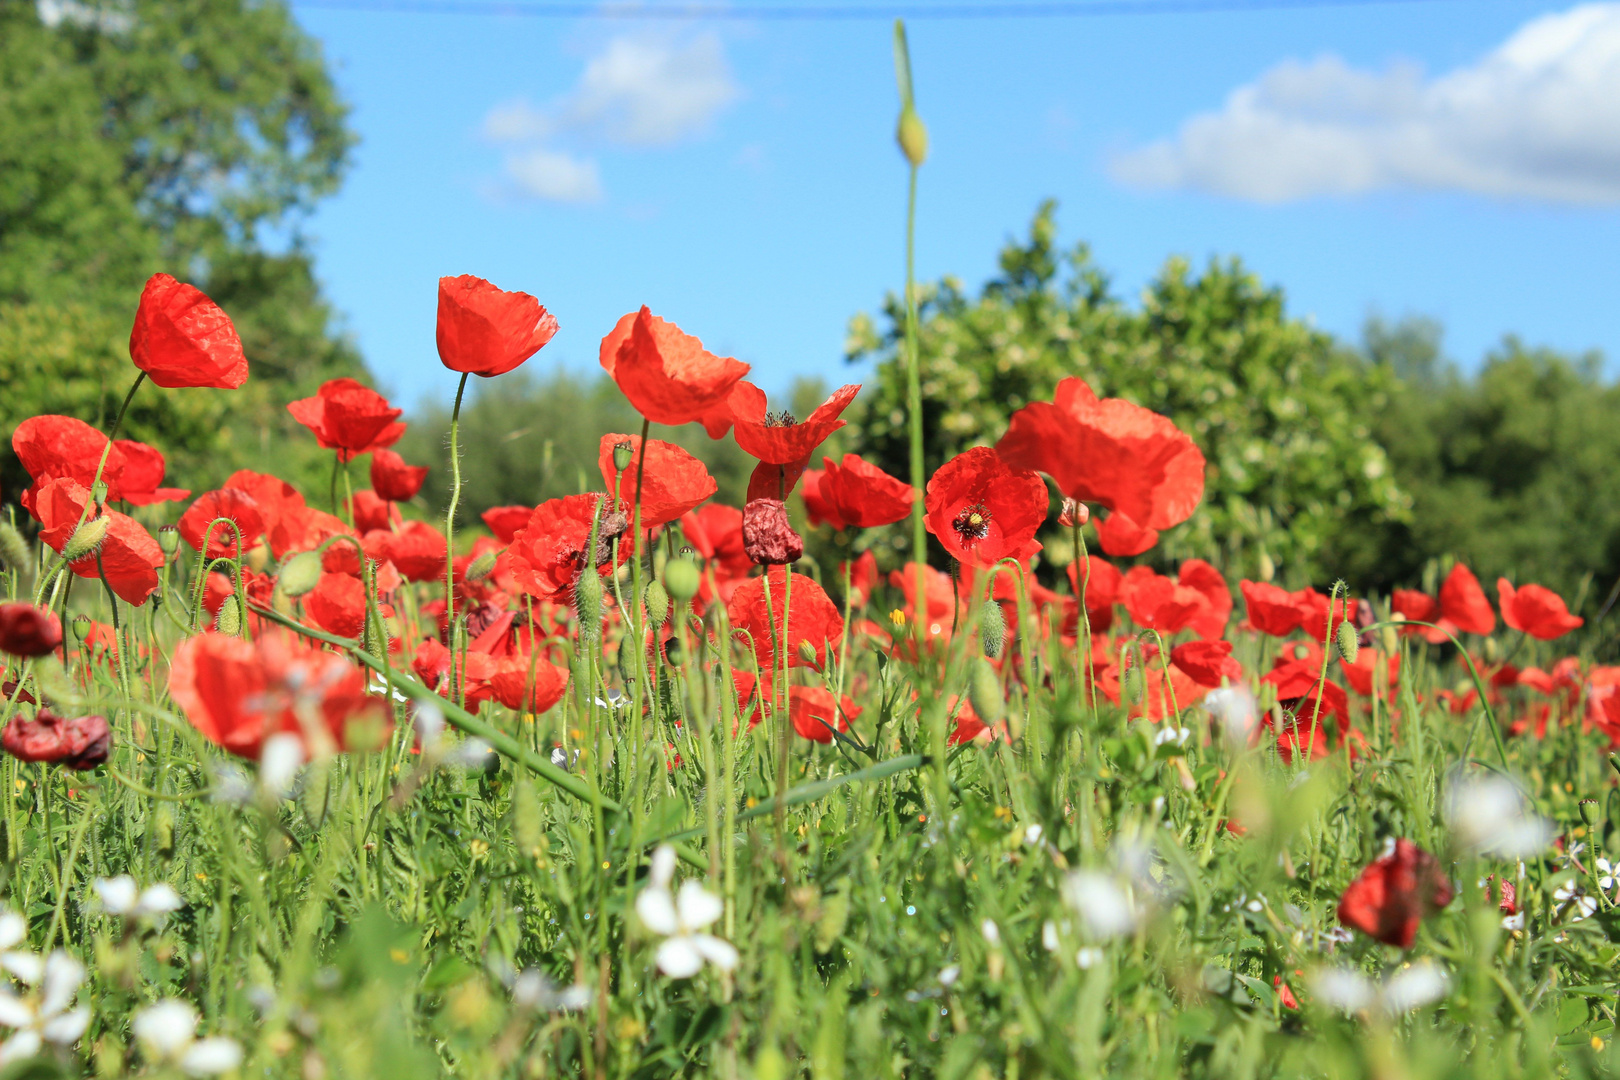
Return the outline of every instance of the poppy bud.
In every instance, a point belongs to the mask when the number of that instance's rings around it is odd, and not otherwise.
[[[1262,582],[1270,583],[1275,576],[1275,565],[1268,552],[1262,549],[1258,559],[1258,574]]]
[[[1344,661],[1349,664],[1355,664],[1359,654],[1359,640],[1354,628],[1347,622],[1340,621],[1335,633],[1337,649]]]
[[[290,597],[301,597],[310,592],[318,585],[323,571],[321,555],[314,551],[306,551],[295,554],[283,564],[277,576],[277,583],[281,592]]]
[[[29,545],[18,530],[9,522],[0,522],[0,563],[6,568],[23,573],[30,571],[32,567],[32,560]]]
[[[600,633],[602,622],[602,612],[603,592],[600,577],[593,569],[587,568],[582,574],[574,589],[576,609],[580,625],[580,633],[583,638],[593,639]]]
[[[1089,509],[1086,504],[1070,498],[1064,497],[1058,523],[1067,528],[1083,527],[1089,522]]]
[[[72,621],[72,627],[75,638],[81,643],[86,640],[92,627],[92,620],[86,615],[81,614],[74,617]]]
[[[897,130],[897,141],[904,155],[912,167],[918,167],[925,162],[928,149],[928,136],[926,127],[914,109],[908,106],[901,113]]]
[[[666,562],[663,572],[663,585],[669,596],[682,601],[689,600],[697,594],[701,584],[700,570],[691,562],[683,557]]]
[[[104,480],[96,482],[92,489],[92,496],[95,503],[102,504],[106,501],[109,489],[106,482]]]
[[[686,656],[686,651],[679,637],[671,637],[664,642],[664,656],[667,662],[671,667],[678,668],[684,663]]]
[[[21,657],[34,657],[47,655],[61,645],[63,639],[60,621],[54,613],[25,602],[0,603],[0,651]]]
[[[476,557],[468,566],[463,579],[470,583],[476,583],[485,579],[493,572],[497,559],[496,552],[487,550]]]
[[[992,600],[983,605],[980,615],[980,639],[984,653],[987,657],[994,658],[1000,655],[1004,646],[1006,633],[1005,615],[999,602]]]
[[[1140,703],[1145,695],[1144,680],[1139,666],[1134,663],[1125,668],[1123,673],[1122,684],[1126,699],[1133,704]]]
[[[975,662],[969,689],[969,699],[973,709],[983,723],[993,726],[1005,719],[1006,703],[999,680],[992,666],[986,660],[980,659]]]
[[[647,585],[644,591],[643,601],[646,612],[653,626],[661,626],[668,617],[670,608],[670,597],[664,586],[655,580]]]
[[[621,641],[616,658],[616,664],[619,675],[626,686],[633,684],[638,676],[638,666],[636,662],[635,649],[631,641],[627,638]]]
[[[1586,798],[1579,801],[1578,808],[1582,820],[1587,826],[1592,827],[1596,826],[1600,819],[1600,808],[1596,799]]]
[[[613,448],[613,463],[616,471],[623,472],[632,464],[633,450],[632,444],[627,440],[616,443]]]
[[[166,557],[172,557],[177,550],[181,539],[177,527],[173,525],[164,525],[159,528],[157,536],[160,549]]]
[[[214,625],[215,630],[220,633],[232,636],[240,635],[241,628],[241,616],[238,604],[232,599],[222,604],[216,614]]]
[[[95,553],[105,538],[109,527],[109,519],[102,517],[85,521],[76,528],[62,549],[61,554],[69,562],[73,562]]]
[[[807,640],[799,642],[798,651],[799,657],[807,664],[813,667],[819,667],[820,663],[816,648]]]
[[[786,565],[796,562],[803,554],[803,541],[791,526],[785,505],[782,501],[770,498],[757,498],[749,501],[744,507],[742,528],[745,552],[756,565]]]

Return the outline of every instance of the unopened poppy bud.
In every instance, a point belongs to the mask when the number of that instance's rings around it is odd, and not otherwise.
[[[1261,580],[1268,583],[1272,581],[1275,576],[1275,564],[1267,551],[1263,550],[1259,553],[1258,566],[1258,573]]]
[[[653,626],[661,626],[668,618],[670,607],[670,596],[663,585],[655,580],[647,585],[644,591],[643,602],[647,615]]]
[[[220,606],[215,618],[214,625],[215,630],[222,634],[233,636],[239,635],[241,628],[241,617],[238,604],[233,600],[228,600]]]
[[[602,621],[602,584],[599,576],[594,570],[587,568],[574,588],[576,609],[580,624],[580,632],[583,638],[594,639],[600,632]]]
[[[908,106],[902,110],[897,129],[897,141],[904,155],[912,167],[919,167],[926,159],[928,148],[928,136],[926,127],[914,109]]]
[[[1335,633],[1337,649],[1344,661],[1349,664],[1355,664],[1359,654],[1359,640],[1355,630],[1350,623],[1341,621],[1338,626]]]
[[[96,552],[105,538],[109,527],[109,518],[101,517],[85,521],[77,527],[63,547],[61,554],[70,563],[86,557]]]
[[[1005,719],[1006,705],[1000,682],[992,666],[983,658],[975,662],[969,689],[969,700],[975,712],[983,723],[993,726]]]
[[[819,667],[820,662],[817,651],[808,640],[800,642],[797,650],[800,658],[807,664],[813,667]]]
[[[1000,604],[993,600],[984,604],[980,614],[980,639],[984,653],[987,657],[994,658],[1000,655],[1004,646],[1006,633],[1006,625],[1005,616]]]
[[[634,644],[627,638],[621,641],[617,654],[616,664],[619,675],[626,686],[633,684],[638,678],[638,665],[636,661]]]
[[[1083,527],[1089,520],[1089,509],[1086,504],[1070,498],[1064,497],[1059,518],[1060,525],[1069,528]]]
[[[32,568],[32,560],[29,545],[18,530],[9,522],[0,522],[0,563],[6,568],[22,573],[29,572]]]
[[[468,566],[465,575],[465,581],[475,583],[484,580],[493,572],[497,559],[497,553],[491,550],[487,550],[475,558]]]
[[[1141,702],[1145,694],[1144,680],[1139,666],[1134,663],[1124,669],[1122,681],[1123,687],[1127,700],[1134,704]]]
[[[622,472],[631,466],[633,451],[632,444],[628,440],[615,443],[613,450],[613,463],[616,470]]]
[[[92,620],[86,615],[81,614],[74,617],[71,625],[75,637],[81,644],[85,641],[89,634],[92,627]]]
[[[277,576],[277,582],[281,591],[287,596],[297,598],[311,592],[319,583],[323,570],[321,555],[314,551],[304,551],[294,555],[283,564]]]
[[[172,557],[178,548],[181,538],[176,525],[164,525],[159,528],[157,536],[160,549],[166,557]]]
[[[1587,826],[1592,827],[1597,825],[1600,819],[1600,808],[1597,800],[1590,798],[1580,799],[1578,809],[1582,820]]]
[[[691,562],[684,558],[669,560],[663,571],[663,585],[669,596],[684,601],[692,599],[697,593],[701,584],[700,570]]]

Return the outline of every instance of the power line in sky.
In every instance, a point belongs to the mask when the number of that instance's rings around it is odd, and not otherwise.
[[[893,4],[819,3],[774,5],[706,2],[658,4],[635,3],[523,2],[519,0],[292,0],[295,7],[396,13],[636,20],[798,20],[802,21],[889,20],[1070,18],[1125,15],[1235,13],[1306,9],[1407,5],[1461,0],[1025,0],[1008,0],[1002,3],[905,3]]]

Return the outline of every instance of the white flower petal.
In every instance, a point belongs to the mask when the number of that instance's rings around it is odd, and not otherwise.
[[[151,1053],[161,1058],[174,1058],[194,1041],[197,1016],[194,1006],[180,999],[167,999],[140,1010],[134,1016],[130,1025],[134,1035]]]
[[[1042,927],[1042,943],[1044,948],[1051,952],[1056,952],[1060,946],[1057,925],[1051,920],[1046,920]]]
[[[43,1016],[53,1016],[67,1009],[85,977],[85,967],[61,949],[51,953],[45,964],[40,1011]]]
[[[33,1057],[39,1053],[43,1045],[40,1034],[31,1030],[25,1030],[17,1033],[0,1046],[0,1066],[8,1065],[14,1062]]]
[[[1430,961],[1418,961],[1392,974],[1386,980],[1381,994],[1383,1010],[1390,1015],[1397,1015],[1415,1010],[1444,998],[1449,986],[1449,977],[1443,969]]]
[[[162,915],[171,913],[183,907],[183,900],[176,890],[167,883],[158,883],[142,891],[137,902],[137,913],[148,915]]]
[[[87,1028],[91,1018],[91,1013],[88,1007],[82,1006],[69,1012],[50,1018],[42,1025],[41,1032],[45,1039],[57,1045],[69,1046],[77,1042],[83,1035]]]
[[[305,761],[305,747],[300,736],[290,733],[279,733],[267,739],[262,748],[259,761],[259,785],[265,793],[278,800],[290,792],[299,769]]]
[[[654,886],[645,889],[637,896],[636,905],[637,914],[645,927],[655,933],[667,936],[679,933],[680,926],[674,901],[666,887]]]
[[[223,1037],[211,1037],[196,1041],[181,1056],[179,1063],[182,1070],[192,1076],[207,1076],[220,1074],[236,1068],[241,1063],[243,1056],[241,1048],[235,1040]]]
[[[672,880],[677,860],[676,853],[672,846],[665,844],[655,849],[650,859],[649,884],[667,889]]]
[[[0,954],[0,966],[28,985],[36,985],[43,976],[45,967],[44,960],[36,954],[18,951],[11,951]]]
[[[1347,1013],[1360,1012],[1370,1007],[1377,997],[1377,992],[1372,982],[1360,972],[1343,968],[1326,968],[1315,971],[1310,978],[1311,989],[1316,998],[1327,1005]]]
[[[27,924],[21,915],[10,910],[0,911],[0,951],[9,950],[25,940],[27,932]]]
[[[994,920],[986,918],[980,923],[981,934],[990,946],[999,946],[1001,942],[999,928]]]
[[[738,950],[730,943],[720,938],[706,934],[696,934],[691,939],[698,951],[710,962],[723,971],[730,971],[737,965],[739,958]]]
[[[694,976],[703,966],[703,957],[692,937],[678,936],[668,939],[660,945],[655,958],[659,970],[669,977],[680,979]]]
[[[1065,899],[1080,915],[1087,928],[1093,936],[1101,938],[1119,936],[1130,932],[1135,927],[1136,917],[1128,896],[1112,877],[1095,871],[1079,870],[1068,875],[1062,886],[1062,893]]]
[[[36,1019],[34,1011],[30,1004],[20,999],[8,990],[0,989],[0,1027],[20,1028],[32,1026]]]
[[[698,930],[711,924],[723,914],[723,902],[716,896],[708,892],[697,881],[689,879],[682,884],[676,896],[676,907],[681,926],[687,930]]]
[[[1543,850],[1552,840],[1556,830],[1552,823],[1535,812],[1531,803],[1518,784],[1498,773],[1482,776],[1467,776],[1454,779],[1447,789],[1444,807],[1445,817],[1455,836],[1462,845],[1478,852],[1509,858],[1528,856]]]
[[[135,907],[138,891],[138,887],[133,877],[126,875],[119,875],[112,878],[99,878],[94,880],[92,884],[100,899],[102,908],[109,914],[120,916],[129,914]]]

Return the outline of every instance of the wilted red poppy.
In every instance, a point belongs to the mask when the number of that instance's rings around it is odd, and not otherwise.
[[[164,564],[163,554],[155,539],[135,520],[116,511],[105,510],[98,516],[107,518],[108,528],[97,552],[69,564],[75,575],[96,580],[104,571],[108,583],[116,595],[133,605],[141,605],[159,585],[158,569]],[[48,482],[36,494],[34,512],[41,525],[41,539],[59,554],[78,527],[90,498],[89,489],[69,478],[63,477]]]
[[[1095,633],[1107,631],[1112,626],[1113,608],[1118,601],[1123,575],[1114,565],[1096,556],[1087,555],[1087,576],[1084,584],[1085,602],[1090,628]],[[1069,565],[1068,574],[1071,586],[1077,599],[1083,591],[1079,570],[1080,564],[1076,562]]]
[[[1121,399],[1098,399],[1083,379],[1067,378],[1058,383],[1054,403],[1032,402],[1012,415],[1007,433],[995,447],[1011,467],[1041,471],[1052,477],[1063,494],[1080,502],[1096,502],[1126,515],[1141,527],[1162,530],[1188,519],[1201,499],[1205,481],[1205,460],[1195,443],[1168,418]]]
[[[148,505],[158,502],[183,500],[191,494],[188,489],[161,487],[166,471],[166,462],[162,453],[156,448],[138,441],[121,439],[114,442],[115,449],[123,456],[124,464],[116,494],[109,488],[109,496],[140,506]]]
[[[545,712],[561,701],[567,689],[569,675],[566,670],[543,659],[518,656],[496,661],[487,679],[495,700],[510,709],[529,712],[537,715]]]
[[[316,588],[302,598],[304,609],[314,626],[340,637],[359,638],[364,628],[366,613],[365,588],[361,580],[346,573],[322,573]]]
[[[1200,685],[1211,688],[1221,687],[1223,680],[1233,682],[1242,678],[1242,665],[1231,655],[1233,647],[1231,642],[1223,640],[1198,640],[1177,645],[1171,651],[1171,663]]]
[[[390,531],[403,520],[395,504],[380,497],[375,491],[363,489],[355,492],[350,506],[355,530],[363,535],[375,531]]]
[[[826,745],[833,741],[833,729],[846,732],[850,720],[858,718],[862,710],[856,706],[846,694],[840,704],[831,692],[820,686],[789,686],[789,718],[796,732],[803,738]]]
[[[140,299],[129,342],[130,359],[157,385],[166,388],[205,387],[235,390],[248,378],[248,364],[238,335],[228,315],[202,292],[161,272],[148,279]]]
[[[1538,584],[1528,584],[1516,589],[1508,579],[1504,577],[1497,580],[1503,620],[1510,628],[1521,631],[1540,640],[1553,640],[1583,625],[1583,618],[1570,614],[1564,600],[1556,593]]]
[[[583,494],[548,500],[532,510],[527,524],[515,534],[510,547],[514,582],[528,594],[542,599],[569,598],[586,565],[586,551],[597,506],[606,502],[598,494]],[[603,505],[598,532],[598,543],[592,565],[599,568],[612,560],[611,539],[621,535],[628,526],[628,517]],[[621,544],[620,561],[629,556],[630,543]]]
[[[0,603],[0,651],[19,657],[36,657],[46,655],[60,647],[63,639],[60,621],[55,613],[24,602]]]
[[[787,666],[813,666],[823,669],[831,658],[832,649],[841,639],[844,624],[837,608],[813,579],[796,573],[791,576],[791,598],[785,567],[772,566],[766,577],[750,578],[738,586],[727,605],[728,614],[734,627],[751,635],[755,656],[762,672],[773,670],[776,662],[776,639],[784,635],[784,610],[786,606],[785,655]],[[815,654],[814,666],[801,655],[800,647],[807,643]],[[767,581],[770,592],[770,617],[765,610]]]
[[[1105,554],[1116,557],[1131,557],[1147,551],[1157,543],[1160,534],[1157,530],[1139,525],[1127,515],[1118,511],[1113,511],[1097,525],[1100,545]]]
[[[1340,923],[1358,930],[1381,942],[1405,949],[1412,948],[1422,918],[1449,905],[1453,898],[1453,890],[1435,858],[1406,839],[1396,839],[1392,852],[1367,866],[1342,894],[1337,912]]]
[[[239,530],[243,548],[251,548],[264,530],[264,522],[255,499],[235,488],[223,488],[201,495],[181,517],[178,523],[179,534],[193,550],[201,551],[205,533],[213,524],[208,536],[207,558],[237,558],[237,534]],[[223,522],[215,523],[221,518],[229,519],[237,528]]]
[[[475,275],[439,278],[436,341],[442,363],[451,370],[490,378],[513,370],[544,346],[557,333],[558,322],[532,295],[519,291],[508,292]]]
[[[250,642],[236,636],[207,632],[185,639],[176,649],[169,676],[169,692],[201,734],[230,753],[257,760],[266,737],[280,733],[299,735],[307,750],[317,753],[343,748],[347,722],[368,716],[383,720],[387,715],[380,698],[366,694],[366,675],[338,653],[310,647],[288,634],[267,631]]]
[[[91,769],[106,761],[110,747],[110,730],[106,721],[101,715],[67,718],[57,716],[46,709],[40,709],[32,720],[25,720],[19,715],[12,718],[0,735],[0,744],[8,753],[22,761],[60,764],[67,768],[83,771]]]
[[[723,405],[734,386],[748,373],[748,365],[734,359],[717,357],[703,348],[700,341],[642,307],[632,324],[630,334],[621,342],[615,355],[612,377],[633,406],[645,418],[655,423],[675,425],[700,420],[717,406]]]
[[[427,466],[409,466],[397,452],[387,449],[378,449],[373,452],[370,467],[370,476],[373,489],[379,498],[392,502],[407,501],[415,497],[422,487],[429,470]]]
[[[1440,603],[1442,614],[1442,622],[1450,624],[1460,631],[1482,635],[1489,635],[1495,628],[1495,614],[1476,576],[1463,564],[1459,563],[1454,566],[1440,590]]]
[[[648,440],[640,489],[640,528],[644,530],[676,520],[714,494],[719,487],[702,462],[677,445],[658,440]],[[643,460],[640,436],[607,433],[600,439],[598,464],[606,486],[617,499],[616,507],[630,517],[636,502],[638,466]],[[621,472],[614,468],[614,448],[625,443],[630,447],[631,464]]]
[[[395,533],[387,534],[386,546],[387,556],[406,580],[417,582],[430,582],[443,580],[447,547],[444,535],[432,525],[423,521],[413,521],[406,524]]]
[[[503,506],[489,509],[483,512],[481,519],[503,545],[510,544],[518,531],[526,525],[535,508],[530,506]]]
[[[1245,580],[1240,581],[1240,590],[1245,600],[1248,622],[1258,632],[1277,637],[1284,637],[1300,627],[1304,614],[1297,601],[1296,594],[1270,583]]]
[[[815,450],[831,433],[846,425],[840,416],[859,392],[860,386],[853,384],[842,386],[804,420],[799,422],[786,410],[774,413],[768,412],[766,394],[756,386],[746,380],[738,382],[727,398],[735,425],[734,436],[739,447],[761,462],[778,465],[807,462]]]
[[[875,555],[869,550],[860,554],[852,563],[840,562],[838,571],[841,581],[846,582],[849,592],[849,606],[860,607],[869,602],[871,591],[879,579]]]
[[[1151,568],[1138,566],[1125,574],[1120,587],[1120,599],[1138,626],[1157,630],[1167,636],[1186,628],[1209,610],[1209,601],[1202,592],[1180,584],[1155,572]]]
[[[1023,561],[1042,548],[1034,535],[1045,520],[1049,500],[1045,484],[1031,471],[1010,469],[993,449],[976,446],[946,462],[927,483],[925,525],[952,556],[964,563],[989,567],[1007,556]]]
[[[803,541],[790,524],[785,505],[777,499],[757,498],[749,501],[744,507],[742,525],[745,552],[752,563],[764,565],[783,565],[795,563],[802,557],[804,550]]]
[[[403,435],[406,425],[397,421],[403,410],[391,407],[386,398],[355,380],[345,377],[324,382],[315,396],[291,402],[287,407],[295,419],[314,433],[321,447],[336,450],[340,461],[347,462],[356,456],[392,446]]]
[[[824,457],[825,471],[819,483],[819,497],[844,525],[836,527],[874,528],[900,521],[910,513],[916,495],[910,485],[888,474],[854,454],[845,454],[840,465]]]
[[[1195,589],[1204,595],[1209,604],[1208,610],[1195,618],[1189,627],[1201,638],[1214,639],[1223,636],[1234,605],[1230,589],[1220,571],[1211,564],[1201,559],[1188,559],[1181,564],[1178,574],[1178,584]]]
[[[21,495],[19,502],[32,513],[35,494],[50,480],[67,477],[88,488],[92,483],[108,440],[99,430],[73,417],[50,415],[31,417],[18,425],[11,439],[14,451],[35,484]],[[115,501],[120,498],[122,475],[125,465],[124,455],[116,444],[109,451],[100,479],[107,484],[109,498]]]

